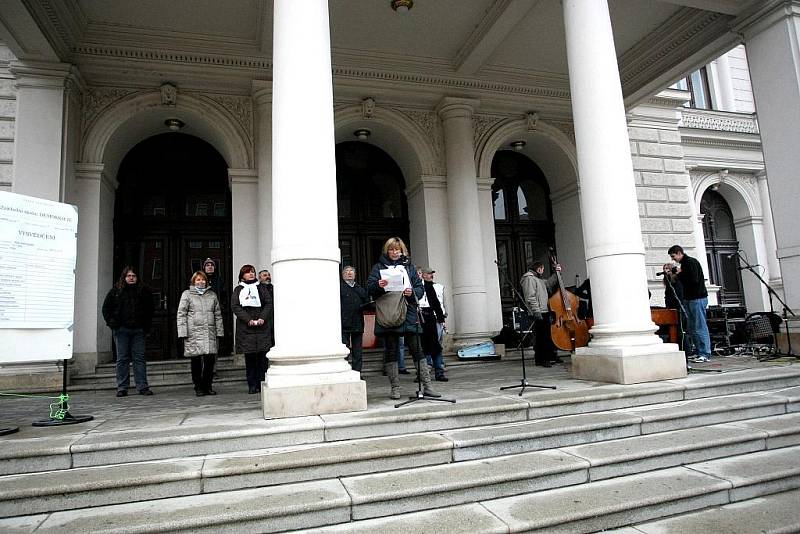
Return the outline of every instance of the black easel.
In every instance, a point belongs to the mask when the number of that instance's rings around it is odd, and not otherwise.
[[[58,403],[59,407],[54,412],[51,404],[51,415],[49,419],[32,422],[32,426],[37,427],[61,426],[81,423],[93,420],[93,416],[87,415],[72,415],[69,411],[69,403],[68,405],[69,396],[67,392],[67,368],[68,360],[63,360],[63,374],[62,391]]]
[[[665,273],[663,275],[668,289],[671,293],[678,307],[677,310],[679,320],[678,323],[680,334],[680,341],[679,348],[685,353],[686,333],[684,323],[685,319],[688,317],[688,313],[684,306],[683,302],[678,296],[669,274]],[[722,372],[722,369],[705,369],[692,367],[689,363],[687,356],[686,361],[686,367],[688,372],[693,372],[697,373],[702,372]]]
[[[546,389],[557,389],[556,386],[546,385],[530,384],[527,380],[525,355],[524,346],[527,338],[533,330],[536,321],[531,320],[528,329],[523,335],[517,347],[521,354],[522,377],[520,381],[520,384],[500,387],[501,390],[520,388],[519,396],[522,396],[526,388],[530,387]],[[526,304],[510,281],[508,275],[500,268],[499,263],[495,260],[499,272],[504,284],[507,284],[511,290],[514,303],[519,304],[527,311],[529,319],[533,317]],[[522,325],[520,322],[520,330],[522,330]]]
[[[767,289],[770,301],[770,313],[774,314],[773,295],[783,307],[782,316],[785,326],[785,330],[787,341],[787,352],[783,353],[776,351],[775,353],[765,357],[759,358],[759,361],[766,361],[786,356],[800,358],[800,355],[794,353],[791,342],[788,323],[789,313],[792,317],[796,317],[795,313],[771,287],[748,261],[736,250],[735,255],[737,259],[737,263],[743,263],[744,266],[739,265],[738,270],[746,270],[752,273]],[[777,346],[777,338],[775,341]]]

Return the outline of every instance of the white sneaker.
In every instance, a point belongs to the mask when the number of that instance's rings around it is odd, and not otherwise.
[[[690,359],[691,362],[696,363],[702,363],[709,362],[710,358],[706,356],[696,356]]]

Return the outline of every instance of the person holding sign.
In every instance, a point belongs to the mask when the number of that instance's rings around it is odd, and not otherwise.
[[[152,395],[147,380],[147,373],[145,355],[145,337],[151,326],[154,306],[151,291],[141,284],[136,273],[131,266],[126,266],[114,288],[109,291],[102,306],[102,314],[107,325],[113,332],[117,355],[116,364],[117,397],[126,397],[130,381],[130,363],[133,358],[135,385],[141,395]]]
[[[387,239],[382,249],[383,253],[372,269],[367,281],[367,291],[376,301],[376,312],[375,335],[382,337],[387,348],[384,357],[384,367],[390,383],[390,399],[400,399],[400,386],[398,364],[399,341],[402,336],[419,370],[424,394],[433,397],[441,397],[430,387],[431,379],[427,365],[419,363],[424,357],[420,344],[419,335],[422,331],[421,323],[418,312],[418,299],[424,295],[423,283],[417,274],[417,268],[409,261],[407,247],[398,236]],[[386,304],[390,305],[396,301],[400,302],[403,309],[397,325],[392,321],[382,324],[390,314],[382,315],[382,307]]]

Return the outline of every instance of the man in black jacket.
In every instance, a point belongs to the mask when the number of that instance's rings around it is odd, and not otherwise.
[[[687,255],[680,245],[674,245],[667,251],[673,261],[679,263],[679,267],[668,264],[664,265],[664,273],[674,280],[678,280],[683,288],[683,296],[687,314],[688,334],[694,347],[695,357],[691,360],[696,363],[709,361],[711,354],[710,337],[706,320],[706,310],[708,302],[703,270],[698,260]]]
[[[109,291],[102,306],[102,313],[106,323],[113,332],[117,355],[116,364],[117,397],[125,397],[130,383],[130,362],[132,356],[136,387],[141,395],[152,395],[147,380],[145,353],[145,337],[151,326],[154,305],[151,292],[141,284],[132,267],[126,266],[114,288]]]
[[[340,287],[342,342],[350,347],[352,359],[351,368],[356,371],[362,371],[362,347],[364,326],[363,309],[368,303],[367,291],[355,281],[356,270],[351,266],[347,266],[342,269]]]

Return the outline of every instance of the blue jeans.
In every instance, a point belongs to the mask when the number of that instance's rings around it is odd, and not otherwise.
[[[134,329],[121,327],[113,331],[117,354],[116,367],[117,390],[127,390],[130,384],[130,362],[133,358],[134,376],[136,387],[140,392],[149,388],[147,380],[145,353],[145,334],[142,328]]]
[[[706,316],[707,298],[701,298],[686,301],[688,328],[688,335],[690,336],[695,353],[699,356],[711,357],[711,346],[709,333],[706,321]]]
[[[436,379],[445,376],[444,369],[443,353],[439,352],[438,354],[432,355],[426,355],[426,360],[428,364],[434,368],[435,375]],[[437,329],[438,339],[440,346],[443,346],[442,341],[444,328],[442,323],[437,323]]]

